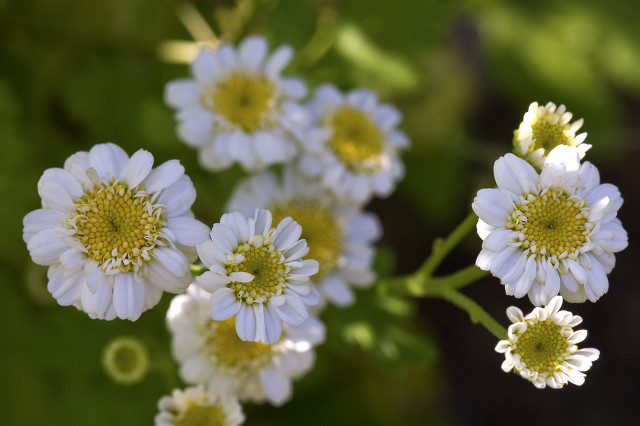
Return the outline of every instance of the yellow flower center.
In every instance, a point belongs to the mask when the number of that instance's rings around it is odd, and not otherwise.
[[[232,73],[216,86],[213,98],[213,111],[220,114],[231,124],[247,132],[252,132],[269,125],[268,119],[276,104],[274,85],[267,78],[240,73]]]
[[[291,268],[285,265],[285,258],[282,252],[275,250],[274,244],[265,244],[257,247],[249,243],[245,243],[237,248],[234,254],[241,254],[245,257],[241,262],[227,266],[227,273],[230,274],[234,272],[248,272],[254,276],[253,280],[247,283],[237,282],[230,283],[228,287],[234,290],[238,299],[243,299],[245,303],[250,304],[257,302],[266,303],[271,297],[281,295],[287,286],[285,281],[288,273]]]
[[[91,192],[85,194],[76,202],[74,216],[66,222],[77,231],[75,235],[86,249],[88,257],[97,261],[104,270],[111,273],[137,271],[144,263],[150,261],[153,248],[164,243],[164,236],[161,231],[166,224],[163,207],[154,205],[142,187],[129,189],[125,184],[112,182],[110,185],[102,184],[95,186]]]
[[[345,106],[336,110],[331,118],[330,125],[333,131],[333,137],[329,140],[328,145],[335,153],[338,158],[352,171],[360,172],[372,170],[379,166],[379,162],[383,147],[383,134],[367,115],[352,106]]]
[[[592,227],[587,221],[586,200],[568,196],[560,189],[548,190],[541,195],[529,194],[524,202],[516,208],[509,218],[507,227],[521,232],[524,237],[521,248],[523,250],[529,249],[536,254],[539,260],[547,258],[562,258],[566,256],[573,259],[578,258],[579,250],[585,243]]]
[[[335,268],[341,252],[342,230],[331,211],[317,201],[294,200],[275,206],[270,209],[275,223],[288,216],[292,217],[302,228],[301,238],[306,240],[310,250],[306,258],[316,259],[319,263],[319,272],[313,277],[320,278],[332,272]]]
[[[265,365],[271,360],[277,347],[271,345],[267,345],[260,342],[249,342],[240,340],[235,329],[235,316],[223,321],[212,321],[212,327],[211,332],[207,339],[206,347],[210,350],[210,358],[216,363],[226,368],[230,368],[240,370],[252,371]]]
[[[542,322],[528,322],[528,326],[526,330],[511,342],[512,346],[512,353],[520,355],[520,359],[525,365],[529,369],[533,372],[537,372],[545,378],[553,374],[567,357],[571,354],[572,347],[567,342],[567,338],[562,334],[563,327],[548,319]]]
[[[543,116],[545,117],[540,117],[533,123],[531,125],[533,132],[533,143],[529,150],[531,152],[543,147],[545,156],[554,148],[559,145],[568,144],[569,139],[566,132],[570,127],[567,123],[563,125],[559,123],[554,124],[549,121],[552,116]]]
[[[187,409],[175,422],[175,426],[227,426],[227,419],[221,407],[217,405],[202,405],[192,404]]]

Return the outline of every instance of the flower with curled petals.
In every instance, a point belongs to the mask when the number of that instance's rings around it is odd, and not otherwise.
[[[323,186],[340,197],[358,204],[364,204],[374,196],[387,197],[394,189],[397,181],[404,177],[404,166],[400,158],[400,152],[410,145],[405,133],[396,128],[402,117],[394,106],[380,103],[373,92],[363,89],[357,89],[343,94],[334,85],[326,84],[317,89],[308,106],[311,116],[311,122],[301,142],[303,152],[299,162],[300,169],[309,176],[319,179]]]
[[[514,131],[514,153],[529,162],[538,170],[542,169],[546,157],[553,148],[560,145],[577,147],[581,160],[591,145],[582,143],[588,134],[584,133],[576,135],[583,123],[583,118],[571,123],[572,113],[568,112],[563,104],[558,109],[552,101],[543,106],[539,106],[537,102],[530,103],[528,112],[524,116],[518,129]]]
[[[297,152],[295,139],[299,136],[300,124],[307,121],[305,108],[297,104],[297,100],[306,94],[306,87],[300,79],[284,78],[279,75],[292,58],[292,49],[287,46],[279,47],[268,57],[268,45],[264,37],[257,36],[247,37],[237,48],[225,43],[215,50],[204,48],[190,66],[194,79],[181,79],[168,82],[165,91],[165,102],[177,110],[178,135],[186,144],[198,149],[199,161],[203,168],[213,171],[225,169],[237,162],[246,170],[258,170],[272,164],[286,162],[292,159]]]
[[[527,294],[534,305],[539,306],[547,303],[559,293],[569,302],[583,302],[587,299],[594,302],[608,291],[608,276],[615,264],[615,253],[627,247],[627,234],[616,214],[623,201],[617,188],[610,184],[601,184],[597,168],[589,162],[580,164],[578,151],[574,148],[562,145],[555,148],[546,158],[542,171],[539,175],[530,164],[512,154],[499,158],[493,167],[498,189],[480,189],[471,207],[479,218],[477,228],[479,236],[483,239],[482,249],[475,264],[483,270],[488,270],[504,284],[506,293],[519,298]]]
[[[309,256],[319,261],[320,270],[312,279],[322,297],[322,301],[328,301],[338,306],[348,306],[355,302],[354,288],[362,288],[370,286],[376,278],[371,266],[375,252],[374,243],[382,233],[381,226],[376,216],[340,199],[335,197],[318,182],[305,177],[293,167],[285,167],[281,180],[273,172],[263,172],[238,183],[227,205],[227,210],[249,214],[259,207],[269,209],[276,220],[289,216],[302,226],[302,237],[307,241],[310,250]]]
[[[28,213],[24,219],[23,237],[34,263],[48,266],[48,289],[61,306],[73,305],[95,318],[111,320],[117,317],[134,321],[145,311],[158,303],[163,292],[183,293],[191,281],[190,261],[196,259],[195,245],[207,239],[208,227],[193,218],[190,208],[197,195],[190,179],[184,174],[184,167],[176,160],[170,160],[153,169],[153,155],[141,149],[129,158],[123,149],[112,143],[95,145],[89,152],[78,152],[67,159],[63,168],[52,168],[45,171],[38,184],[38,191],[42,199],[42,208]]]
[[[196,285],[191,285],[185,294],[174,297],[167,313],[167,324],[172,336],[172,352],[179,365],[179,374],[186,383],[195,384],[202,384],[221,393],[237,395],[240,400],[260,403],[267,401],[274,405],[281,405],[292,396],[292,380],[298,379],[312,368],[315,360],[314,347],[325,340],[325,328],[322,322],[312,315],[300,325],[295,327],[284,325],[281,338],[272,346],[259,342],[241,341],[236,333],[234,317],[221,321],[216,321],[211,318],[209,303],[210,294]]]
[[[503,371],[508,372],[513,370],[522,377],[530,381],[538,388],[560,388],[570,382],[576,385],[583,385],[585,378],[584,371],[589,370],[593,362],[599,358],[599,350],[592,348],[578,349],[577,345],[587,337],[587,330],[573,330],[574,327],[582,322],[582,318],[567,311],[560,311],[563,297],[555,296],[547,306],[534,308],[532,312],[524,316],[521,310],[514,306],[508,307],[507,314],[512,323],[508,330],[508,340],[501,340],[494,349],[498,352],[506,354],[502,367]]]
[[[211,270],[196,278],[197,284],[211,293],[210,304],[212,319],[223,321],[235,316],[235,328],[241,340],[273,345],[280,339],[283,322],[297,327],[309,316],[307,306],[317,304],[319,297],[317,290],[309,284],[309,276],[318,272],[319,263],[312,259],[301,259],[310,251],[305,240],[300,240],[301,227],[289,217],[283,219],[273,229],[271,211],[257,208],[253,217],[247,217],[239,212],[225,213],[219,223],[214,224],[211,233],[211,240],[198,244],[197,249],[201,262]]]
[[[240,405],[235,397],[228,395],[224,395],[218,391],[206,389],[202,386],[187,388],[183,390],[175,388],[170,396],[163,396],[158,403],[159,412],[155,417],[154,422],[155,426],[237,426],[244,423],[245,418]]]

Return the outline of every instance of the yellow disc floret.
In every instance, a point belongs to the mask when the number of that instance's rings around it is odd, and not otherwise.
[[[545,321],[529,321],[527,329],[511,341],[512,347],[512,354],[520,356],[520,360],[524,363],[527,369],[540,374],[544,377],[552,375],[572,352],[572,346],[567,343],[567,338],[570,333],[563,333],[563,327],[548,319]]]
[[[235,291],[238,299],[243,299],[244,303],[251,304],[255,302],[262,303],[266,303],[271,297],[281,295],[287,286],[285,281],[291,267],[285,265],[285,258],[282,252],[276,250],[273,244],[267,243],[256,245],[248,243],[244,243],[237,248],[233,255],[241,254],[244,258],[241,262],[229,265],[227,268],[228,275],[234,272],[246,272],[253,275],[253,280],[247,283],[239,282],[232,282],[228,286]]]
[[[213,98],[213,106],[214,112],[220,114],[231,124],[247,132],[252,132],[270,126],[269,119],[277,103],[273,84],[265,77],[241,73],[233,73],[217,84]]]
[[[174,426],[226,426],[228,423],[227,418],[222,408],[218,405],[200,405],[193,403],[174,421]]]
[[[539,195],[529,194],[513,212],[508,219],[507,227],[521,233],[522,248],[536,254],[539,260],[550,258],[554,261],[567,257],[574,259],[580,254],[580,249],[587,241],[593,225],[587,221],[588,214],[587,201],[574,196],[569,196],[560,189],[545,190]]]
[[[354,107],[344,106],[335,111],[330,122],[330,126],[333,131],[333,135],[328,144],[340,160],[350,169],[357,172],[368,171],[374,169],[378,166],[383,147],[383,135],[372,119]]]
[[[544,116],[537,119],[531,126],[533,133],[533,143],[529,148],[529,154],[538,149],[543,147],[545,157],[554,147],[564,144],[568,144],[569,140],[567,133],[570,129],[569,124],[562,124],[558,121],[551,120],[552,114],[551,117]]]
[[[88,257],[98,262],[104,271],[108,273],[126,272],[138,270],[144,263],[150,261],[152,252],[156,246],[164,244],[164,236],[161,231],[166,224],[163,207],[155,206],[141,186],[130,189],[124,184],[113,182],[109,185],[103,183],[95,186],[76,202],[74,216],[66,222],[77,231],[75,236],[85,248]]]
[[[265,365],[270,361],[275,352],[277,347],[259,342],[250,342],[240,340],[235,329],[235,316],[223,321],[212,321],[212,326],[211,331],[207,339],[206,347],[210,352],[210,359],[223,367],[238,370],[248,370],[250,371]]]
[[[334,214],[321,203],[317,201],[293,200],[287,203],[278,204],[270,208],[274,222],[278,222],[288,216],[292,217],[302,228],[301,238],[306,240],[310,250],[307,257],[319,261],[319,271],[314,278],[321,278],[334,270],[340,257],[342,241],[342,230],[335,218]]]

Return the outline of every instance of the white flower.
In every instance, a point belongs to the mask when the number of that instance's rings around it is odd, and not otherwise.
[[[327,84],[318,88],[308,107],[313,116],[313,123],[301,141],[304,149],[299,165],[302,171],[310,176],[319,177],[324,187],[332,191],[339,196],[363,204],[370,200],[374,195],[386,197],[394,190],[397,181],[404,176],[404,166],[399,157],[399,151],[408,147],[409,143],[405,134],[396,128],[401,118],[397,109],[388,104],[380,104],[375,94],[363,89],[353,90],[343,95],[335,86]]]
[[[576,136],[576,132],[583,125],[583,119],[579,119],[573,123],[569,123],[572,117],[572,113],[566,111],[566,107],[562,104],[558,109],[552,101],[543,106],[539,106],[537,102],[530,103],[528,112],[524,115],[523,120],[519,127],[514,133],[514,153],[531,163],[538,170],[542,169],[546,157],[551,150],[557,146],[564,145],[576,147],[581,160],[591,145],[582,144],[588,133],[582,133]]]
[[[285,167],[281,181],[273,172],[265,172],[247,179],[238,184],[227,205],[227,211],[238,211],[249,216],[258,206],[270,210],[275,222],[289,216],[302,226],[302,237],[306,240],[310,250],[308,256],[319,262],[319,271],[312,279],[323,297],[339,306],[346,306],[354,303],[355,297],[351,287],[368,287],[374,282],[375,274],[371,268],[374,252],[372,245],[381,235],[381,227],[375,215],[364,212],[350,204],[339,201],[316,181],[306,179],[292,167]]]
[[[593,362],[599,358],[599,350],[591,348],[578,349],[576,345],[584,340],[588,334],[586,330],[573,331],[574,327],[582,322],[582,318],[567,311],[559,311],[563,300],[560,296],[553,297],[548,306],[536,308],[526,316],[516,307],[512,306],[507,309],[507,314],[512,323],[508,330],[508,340],[501,340],[494,350],[505,355],[505,360],[501,367],[506,373],[513,369],[522,377],[530,381],[538,388],[560,388],[569,382],[581,386],[586,378],[583,372],[589,370]]]
[[[78,152],[67,159],[63,168],[52,168],[45,171],[38,184],[38,191],[42,199],[42,208],[28,213],[24,219],[23,237],[34,263],[48,266],[48,289],[61,306],[74,305],[94,318],[111,320],[117,317],[134,321],[146,310],[156,305],[164,292],[183,293],[191,281],[190,260],[196,260],[195,245],[207,239],[208,227],[193,218],[190,209],[196,195],[193,185],[178,160],[169,160],[153,170],[153,155],[141,149],[130,158],[118,145],[108,143],[94,146],[89,152]]]
[[[214,224],[211,233],[211,239],[196,246],[201,261],[211,270],[196,278],[197,284],[211,293],[210,304],[212,319],[222,321],[235,316],[235,328],[241,340],[274,344],[280,339],[283,322],[298,327],[308,316],[307,305],[318,304],[319,295],[316,289],[309,284],[309,276],[318,272],[319,266],[317,261],[311,259],[301,260],[310,251],[305,240],[299,240],[302,228],[289,217],[280,221],[276,228],[272,228],[272,215],[268,210],[256,209],[254,217],[247,218],[239,212],[225,213],[219,223]]]
[[[263,168],[270,164],[288,162],[297,152],[295,138],[299,136],[300,123],[307,121],[305,109],[295,102],[306,94],[306,87],[302,81],[294,78],[282,78],[280,74],[292,57],[292,49],[287,46],[280,47],[267,59],[268,44],[263,37],[253,36],[245,39],[237,49],[225,43],[216,50],[203,49],[190,66],[194,78],[170,81],[165,88],[165,102],[177,110],[176,117],[179,123],[177,131],[180,138],[187,144],[199,149],[199,161],[204,168],[214,171],[227,168],[237,161],[245,170],[254,170]]]
[[[594,302],[608,290],[608,276],[615,264],[615,253],[627,247],[627,235],[616,215],[623,202],[617,187],[610,184],[600,184],[598,169],[589,162],[580,165],[578,150],[562,145],[554,149],[546,159],[540,175],[525,161],[510,153],[495,162],[494,173],[498,189],[480,189],[473,203],[473,210],[479,217],[477,228],[479,236],[484,240],[476,265],[484,270],[488,270],[505,285],[506,293],[519,298],[528,293],[533,304],[539,306],[547,303],[559,292],[568,302],[584,302],[587,298]]]
[[[313,347],[323,342],[325,335],[324,325],[314,317],[310,317],[297,327],[284,326],[282,337],[273,345],[267,345],[260,342],[247,342],[239,339],[235,330],[233,317],[222,322],[212,320],[209,307],[209,293],[195,285],[191,285],[186,294],[174,297],[167,314],[167,324],[172,336],[172,352],[180,367],[180,375],[185,382],[195,384],[201,383],[224,394],[235,394],[242,400],[248,400],[259,403],[266,400],[275,405],[280,405],[290,398],[292,391],[291,380],[299,378],[313,367],[315,355]]]
[[[246,419],[236,398],[215,390],[206,390],[203,386],[185,388],[186,390],[174,389],[171,396],[163,396],[158,403],[159,412],[155,417],[154,422],[155,426],[200,426],[204,425],[233,426],[241,425]]]

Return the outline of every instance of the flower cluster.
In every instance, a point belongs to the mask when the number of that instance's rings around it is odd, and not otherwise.
[[[144,311],[158,304],[163,291],[177,294],[167,313],[167,326],[171,332],[173,353],[183,382],[193,386],[160,399],[156,425],[239,424],[245,420],[238,401],[266,402],[280,406],[292,396],[292,382],[310,370],[314,362],[314,347],[324,341],[325,329],[318,316],[329,303],[342,307],[355,303],[354,287],[368,287],[374,282],[373,245],[382,233],[378,219],[363,206],[375,196],[388,197],[405,171],[399,155],[408,145],[408,139],[397,127],[402,116],[393,106],[379,102],[375,94],[362,88],[345,93],[330,85],[321,86],[307,103],[302,102],[307,90],[302,80],[281,75],[294,54],[290,47],[280,47],[270,54],[265,38],[250,35],[236,47],[229,44],[203,49],[191,64],[192,77],[168,82],[164,101],[176,111],[178,138],[198,150],[199,165],[213,173],[237,164],[252,175],[239,183],[219,221],[210,228],[195,219],[190,209],[197,196],[193,185],[176,159],[153,168],[153,156],[143,149],[130,156],[120,147],[109,142],[72,155],[62,167],[46,170],[38,185],[43,207],[25,215],[23,236],[34,263],[48,266],[48,289],[60,305],[73,305],[93,318],[137,320]],[[103,361],[106,373],[117,383],[132,384],[142,380],[147,370],[147,350],[134,338],[118,339],[106,348]],[[278,164],[280,173],[265,168]]]
[[[582,120],[569,124],[572,114],[562,105],[558,108],[551,102],[542,108],[533,102],[514,136],[514,154],[506,154],[494,163],[494,174],[497,188],[481,189],[471,205],[478,217],[477,232],[484,242],[475,264],[481,269],[491,272],[505,287],[506,294],[520,298],[526,295],[535,306],[548,305],[537,309],[525,317],[518,308],[512,307],[506,312],[513,323],[509,328],[509,339],[500,342],[495,350],[505,354],[504,371],[514,370],[540,388],[547,386],[558,388],[569,382],[580,385],[584,382],[584,373],[600,353],[594,349],[577,350],[576,344],[586,338],[586,331],[573,332],[572,327],[580,323],[582,318],[559,310],[563,297],[567,302],[580,303],[589,300],[594,303],[609,290],[608,276],[615,265],[615,254],[628,246],[627,234],[616,214],[624,201],[615,185],[601,183],[598,169],[589,162],[580,163],[590,145],[583,144],[587,134],[574,135],[582,125]]]

